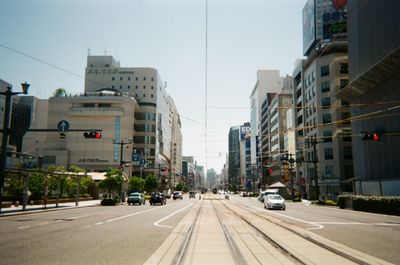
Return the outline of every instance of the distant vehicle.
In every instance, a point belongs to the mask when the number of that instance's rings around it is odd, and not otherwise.
[[[189,191],[189,199],[192,198],[197,198],[195,197],[196,193],[195,191]]]
[[[266,195],[273,194],[278,194],[278,191],[280,190],[276,189],[267,189],[263,191],[262,191],[258,197],[257,199],[261,202],[264,202],[264,199]]]
[[[217,194],[218,190],[219,189],[215,188],[213,190],[213,194]]]
[[[183,199],[183,196],[181,191],[175,191],[173,194],[173,198],[174,200],[179,199]]]
[[[276,194],[269,194],[265,196],[264,203],[264,208],[267,209],[280,209],[285,210],[285,201],[280,195]]]
[[[150,205],[154,205],[158,203],[160,203],[162,205],[166,204],[166,198],[162,195],[164,194],[157,192],[153,192],[155,193],[152,193],[149,202],[150,200]]]
[[[136,193],[131,193],[128,197],[127,201],[128,205],[138,203],[140,205],[145,203],[144,196],[142,193],[134,192]]]
[[[164,192],[163,195],[164,197],[170,199],[171,198],[171,194],[167,192]]]

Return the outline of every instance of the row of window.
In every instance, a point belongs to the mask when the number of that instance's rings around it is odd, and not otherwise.
[[[127,85],[127,89],[131,89],[131,86],[129,85]],[[138,85],[135,85],[135,89],[138,89],[139,88]],[[123,89],[123,86],[121,85],[118,87],[121,89]],[[153,90],[154,90],[154,86],[149,87]],[[112,88],[115,89],[115,87],[116,86],[112,85]],[[144,84],[143,89],[146,89],[146,85],[145,86]]]
[[[116,79],[116,78],[114,75],[111,79],[113,80],[111,81],[115,81]],[[130,82],[131,78],[129,75],[127,78],[128,82],[129,80]],[[121,81],[123,81],[123,77],[122,76],[118,79]],[[135,77],[135,80],[138,81],[139,81],[139,77]],[[143,77],[143,81],[145,81],[148,79],[145,77]],[[154,81],[154,77],[151,77],[151,81]]]

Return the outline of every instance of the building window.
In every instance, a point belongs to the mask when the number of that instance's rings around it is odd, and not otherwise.
[[[330,90],[330,82],[328,81],[325,81],[321,82],[321,91],[322,93],[329,92]]]
[[[344,159],[352,159],[352,147],[344,147]]]
[[[112,77],[112,81],[115,81],[115,77]]]
[[[342,131],[343,141],[351,141],[351,130],[344,130]]]
[[[131,80],[129,76],[128,79],[129,82]]]
[[[151,98],[154,98],[154,96],[155,95],[151,94]]]
[[[339,66],[339,70],[340,74],[348,74],[348,63],[340,63]]]
[[[325,160],[333,160],[333,148],[324,148],[324,154]]]
[[[143,81],[146,81],[146,77],[143,77]]]
[[[153,78],[152,76],[151,81],[154,81],[154,77]]]
[[[331,123],[332,122],[331,115],[332,114],[327,113],[329,114],[323,114],[322,117],[323,124]]]
[[[143,94],[143,97],[146,97],[146,94]]]
[[[349,102],[346,101],[341,99],[341,105],[344,106],[349,106]]]
[[[138,94],[135,94],[135,97],[138,98]]]
[[[332,142],[332,131],[324,131],[323,134],[323,141],[326,142]]]
[[[83,103],[83,107],[86,108],[94,108],[95,107],[95,103]]]
[[[329,71],[329,65],[324,65],[326,66],[321,66],[321,77],[328,76],[330,74]]]
[[[350,118],[350,113],[348,112],[342,112],[342,124],[349,124],[351,123]]]
[[[154,86],[151,86],[151,89],[154,90]]]
[[[98,106],[100,108],[110,108],[111,106],[111,104],[109,103],[99,103]]]
[[[144,84],[143,89],[146,89],[146,86]]]
[[[299,125],[303,123],[303,116],[302,115],[298,117],[297,120],[297,124]]]
[[[122,85],[120,85],[120,89],[122,89]]]
[[[349,82],[349,80],[347,79],[340,79],[340,89],[342,89],[347,86],[347,85]]]
[[[330,165],[326,165],[325,168],[325,177],[328,179],[334,178],[334,167]]]
[[[302,92],[300,88],[296,93],[296,99],[298,99],[302,94]]]
[[[130,85],[126,86],[129,88],[127,89],[130,89]]]
[[[331,102],[331,101],[330,97],[324,97],[326,98],[322,98],[322,105],[323,109],[325,109],[330,108]]]
[[[113,90],[115,88],[113,84],[112,86]]]
[[[120,77],[121,82],[123,79],[123,77]]]
[[[139,86],[135,85],[135,89],[138,89],[138,87]]]

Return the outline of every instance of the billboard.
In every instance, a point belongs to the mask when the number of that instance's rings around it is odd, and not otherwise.
[[[306,4],[303,9],[303,53],[305,56],[309,54],[309,52],[315,43],[316,39],[316,35],[315,6],[315,1],[317,0],[308,0]]]
[[[322,35],[321,39],[329,41],[336,40],[347,40],[347,0],[332,0],[326,7],[322,8],[322,14],[321,12],[322,20]]]
[[[240,128],[240,139],[241,141],[245,139],[246,137],[250,137],[251,133],[251,129],[250,124],[244,124],[246,125],[241,125]]]

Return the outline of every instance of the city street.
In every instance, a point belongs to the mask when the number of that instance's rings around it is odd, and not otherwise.
[[[0,264],[23,264],[28,262],[34,264],[143,264],[161,245],[195,204],[199,206],[199,200],[189,199],[186,194],[183,200],[176,200],[169,199],[166,205],[151,206],[148,204],[140,206],[119,205],[112,207],[104,207],[100,206],[64,209],[47,212],[38,211],[34,213],[0,217],[1,248],[0,257]],[[335,207],[314,206],[304,202],[300,203],[287,202],[286,211],[272,210],[265,210],[262,204],[255,198],[244,198],[237,195],[230,195],[228,200],[223,201],[237,205],[241,205],[248,209],[298,227],[351,248],[393,263],[399,264],[398,246],[400,242],[400,217],[342,210]],[[214,195],[206,194],[203,198],[212,198]],[[266,220],[264,227],[270,225]]]
[[[310,231],[331,240],[376,257],[392,262],[396,264],[400,264],[399,246],[400,244],[400,217],[341,209],[337,207],[320,206],[307,203],[293,203],[287,201],[286,211],[272,210],[265,210],[262,203],[253,198],[244,198],[236,196],[231,196],[231,200],[245,205],[273,217],[278,218],[286,223],[292,224]]]
[[[186,199],[174,201],[170,199],[166,205],[150,206],[147,201],[147,205],[137,206],[120,205],[112,207],[91,207],[45,212],[41,212],[0,218],[0,264],[131,264],[142,264],[154,252],[170,233],[172,227],[176,226],[195,201]]]

